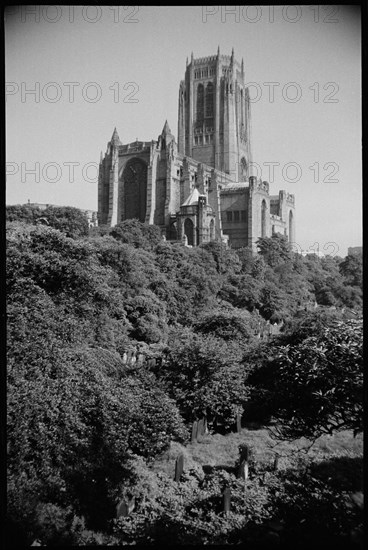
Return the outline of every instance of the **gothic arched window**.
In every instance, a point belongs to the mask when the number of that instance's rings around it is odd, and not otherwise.
[[[239,177],[240,175],[240,181],[247,181],[248,171],[247,163],[245,158],[243,156],[240,163],[240,172]]]
[[[214,104],[213,95],[214,97],[213,83],[209,82],[206,88],[206,117],[211,119],[214,115]]]
[[[188,218],[186,218],[184,224],[184,232],[187,237],[188,241],[188,245],[189,245],[193,246],[194,242],[194,225],[192,220]]]
[[[127,164],[123,172],[122,178],[124,189],[124,219],[137,218],[140,222],[145,222],[146,210],[147,178],[147,165],[141,159],[133,158]]]
[[[265,200],[262,201],[261,210],[261,236],[262,238],[266,237],[266,204]]]
[[[289,241],[291,244],[294,240],[294,235],[293,218],[293,213],[290,209],[289,214]]]
[[[210,223],[210,239],[211,241],[215,240],[215,224],[213,218]]]
[[[204,116],[204,88],[203,84],[199,84],[197,90],[197,103],[196,107],[197,119],[197,123],[199,124],[203,124]]]

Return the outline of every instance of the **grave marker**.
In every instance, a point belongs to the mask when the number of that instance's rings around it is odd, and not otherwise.
[[[197,437],[198,423],[199,422],[195,421],[194,420],[192,428],[191,443],[195,443],[197,441]]]
[[[241,431],[241,415],[239,412],[237,415],[236,421],[237,433],[240,433]]]
[[[174,480],[177,482],[179,482],[184,468],[184,456],[182,452],[177,458],[176,460],[175,467],[175,476]]]
[[[229,513],[230,512],[231,504],[231,491],[229,487],[226,487],[224,491],[223,492],[223,510],[225,514]]]

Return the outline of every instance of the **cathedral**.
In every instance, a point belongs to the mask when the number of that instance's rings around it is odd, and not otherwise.
[[[239,63],[234,56],[234,49],[231,55],[221,55],[219,49],[216,55],[194,59],[192,52],[190,63],[187,58],[185,75],[179,86],[177,141],[166,121],[158,140],[122,143],[115,128],[104,157],[101,152],[98,185],[98,224],[112,226],[131,218],[161,227],[163,236],[169,241],[178,241],[193,247],[214,240],[226,243],[234,249],[249,246],[256,252],[256,239],[278,233],[287,236],[290,242],[295,242],[295,197],[283,190],[277,195],[269,195],[269,183],[251,175],[252,152],[251,147],[251,120],[249,90],[245,85],[244,62]]]

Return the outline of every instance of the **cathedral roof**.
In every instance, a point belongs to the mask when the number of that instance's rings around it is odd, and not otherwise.
[[[244,189],[249,187],[247,186],[249,186],[247,182],[241,181],[243,182],[230,182],[223,187],[223,189],[224,191],[234,189]]]
[[[188,206],[193,205],[198,203],[199,196],[200,196],[199,192],[197,188],[194,188],[191,193],[187,199],[181,206]]]

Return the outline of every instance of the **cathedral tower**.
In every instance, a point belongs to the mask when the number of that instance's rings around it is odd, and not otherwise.
[[[249,176],[249,167],[251,160],[250,109],[249,92],[245,85],[244,62],[240,63],[234,59],[234,49],[231,56],[221,55],[218,48],[217,55],[195,59],[192,54],[190,63],[186,66],[185,79],[180,83],[179,90],[178,119],[178,152],[230,175],[232,181],[247,181]]]

